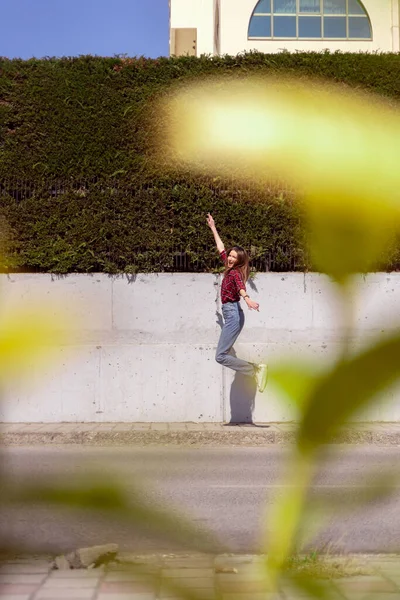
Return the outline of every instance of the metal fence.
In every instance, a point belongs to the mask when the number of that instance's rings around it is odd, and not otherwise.
[[[3,198],[11,198],[17,203],[36,198],[55,198],[72,193],[78,197],[90,199],[91,190],[113,193],[117,199],[119,194],[129,195],[140,199],[141,195],[146,196],[153,191],[153,182],[139,183],[93,177],[89,179],[75,180],[62,179],[35,181],[35,182],[17,179],[0,180],[0,210]],[[167,252],[164,246],[148,248],[135,247],[135,257],[130,266],[135,270],[141,272],[141,265],[146,264],[146,270],[150,269],[155,272],[207,272],[221,270],[221,263],[217,256],[210,253],[210,246],[186,247],[172,243]],[[268,198],[272,195],[285,197],[285,201],[293,202],[294,196],[291,190],[282,182],[258,187],[252,182],[242,183],[233,178],[215,179],[197,177],[196,184],[205,187],[216,202],[220,199],[229,197],[238,202],[247,201],[255,196],[259,199]],[[308,257],[301,248],[295,255],[291,248],[286,248],[282,245],[273,249],[263,249],[257,242],[246,248],[251,258],[251,269],[258,272],[279,271],[303,271],[307,269]],[[162,191],[167,194],[176,185],[185,185],[186,179],[183,175],[176,183],[168,181]],[[160,193],[160,187],[154,188],[154,193]],[[110,258],[113,258],[113,248],[110,246]]]

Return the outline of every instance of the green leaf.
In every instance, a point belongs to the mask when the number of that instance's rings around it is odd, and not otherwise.
[[[300,425],[298,442],[301,449],[310,449],[326,442],[336,433],[342,424],[371,402],[377,394],[394,382],[400,375],[400,333],[396,331],[394,335],[365,350],[354,357],[340,363],[328,374],[318,382],[306,404],[306,410],[302,421]]]
[[[359,511],[374,504],[381,503],[390,499],[398,494],[400,485],[399,474],[392,469],[388,469],[382,472],[375,469],[362,476],[353,476],[351,481],[344,489],[340,486],[334,486],[327,488],[316,488],[309,496],[305,510],[302,516],[298,536],[301,548],[308,546],[313,542],[326,521],[338,515],[344,516],[355,511]]]
[[[128,526],[143,527],[152,531],[155,536],[166,536],[172,541],[187,548],[207,552],[220,552],[224,551],[220,544],[213,539],[212,535],[197,528],[187,519],[179,514],[177,517],[170,511],[151,505],[145,495],[138,487],[130,490],[129,495],[117,482],[109,481],[106,485],[96,477],[88,475],[84,479],[76,477],[70,479],[69,483],[48,482],[27,483],[19,487],[8,485],[2,481],[2,491],[1,502],[15,504],[23,503],[30,506],[34,505],[59,506],[73,510],[88,511],[91,515],[95,512],[107,513],[108,518],[119,520]]]
[[[270,381],[274,383],[289,400],[294,401],[298,409],[304,413],[304,408],[311,391],[318,380],[321,368],[315,364],[303,362],[305,363],[296,363],[280,364],[270,369],[269,374]]]
[[[125,118],[127,114],[132,110],[133,110],[134,106],[131,105],[129,106],[124,110],[123,115]]]
[[[113,173],[112,173],[110,177],[112,178],[116,176],[117,175],[121,174],[125,174],[126,172],[126,170],[122,169],[120,169],[118,170]]]
[[[290,578],[295,588],[293,591],[293,597],[296,598],[297,594],[299,598],[313,598],[323,600],[332,600],[337,598],[337,594],[335,589],[332,589],[332,585],[329,581],[329,584],[301,575],[292,575]]]

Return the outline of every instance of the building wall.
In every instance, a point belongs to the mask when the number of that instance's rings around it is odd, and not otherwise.
[[[218,1],[220,6],[220,44],[219,53],[234,55],[244,51],[256,50],[267,53],[279,52],[283,49],[291,51],[321,51],[325,49],[356,52],[361,51],[376,52],[374,51],[388,52],[400,50],[400,29],[399,0],[364,0],[364,5],[368,12],[371,19],[373,30],[373,41],[291,41],[247,40],[249,20],[258,0],[172,0],[171,1],[171,27],[176,28],[181,27],[185,28],[193,27],[198,29],[198,55],[215,53],[215,6]]]
[[[395,52],[400,52],[400,0],[392,0],[392,28],[393,50]]]
[[[32,366],[24,380],[3,385],[0,421],[11,422],[119,422],[177,422],[182,421],[209,422],[250,420],[253,406],[254,419],[260,421],[286,421],[296,419],[296,409],[269,384],[264,394],[257,394],[251,381],[219,366],[214,359],[221,324],[220,276],[208,274],[148,274],[132,279],[102,275],[73,275],[58,278],[47,275],[0,275],[1,311],[4,315],[20,304],[34,314],[35,306],[50,303],[51,309],[60,319],[60,326],[72,337],[66,345],[52,348],[56,362],[40,368]],[[270,274],[257,274],[249,287],[250,295],[260,302],[260,313],[246,310],[246,326],[235,349],[239,356],[252,361],[264,360],[270,365],[288,357],[326,362],[337,355],[342,336],[336,320],[337,308],[329,280],[320,274]],[[356,310],[357,330],[353,343],[358,346],[392,329],[400,320],[400,274],[372,274],[359,279],[360,290]],[[400,386],[391,389],[367,412],[358,418],[380,421],[400,421]]]
[[[171,0],[170,11],[170,28],[197,28],[197,55],[206,54],[214,54],[215,42],[214,28],[215,16],[215,0]]]
[[[398,19],[393,22],[393,13],[398,5],[398,0],[364,0],[363,4],[368,12],[372,23],[373,31],[373,41],[305,41],[295,40],[291,41],[285,40],[247,40],[249,20],[258,0],[242,0],[234,2],[230,0],[221,0],[221,54],[236,54],[243,51],[256,50],[267,53],[279,52],[283,49],[291,51],[321,51],[325,49],[355,52],[362,51],[381,51],[386,52],[393,51],[393,35],[399,42],[399,32],[393,30],[393,23],[399,23]]]

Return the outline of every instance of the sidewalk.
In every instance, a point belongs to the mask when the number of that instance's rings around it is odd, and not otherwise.
[[[238,424],[240,425],[214,423],[45,423],[0,424],[1,440],[3,445],[20,445],[77,444],[97,446],[114,445],[128,445],[137,446],[160,445],[216,446],[263,446],[273,444],[293,443],[296,438],[297,424],[291,423]],[[400,423],[354,423],[346,426],[339,435],[332,439],[332,443],[353,444],[400,445]]]
[[[284,584],[278,597],[266,591],[261,565],[263,558],[259,556],[186,556],[155,555],[147,557],[119,557],[125,562],[99,569],[85,570],[52,571],[50,561],[22,559],[3,563],[0,570],[0,600],[171,600],[180,598],[178,589],[188,589],[199,600],[307,600],[308,595]],[[400,556],[362,556],[354,559],[365,567],[366,575],[358,575],[324,581],[329,597],[335,600],[397,600],[400,596]]]

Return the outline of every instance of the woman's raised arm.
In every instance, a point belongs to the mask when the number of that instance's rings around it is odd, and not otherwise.
[[[224,245],[219,235],[213,218],[209,212],[207,218],[207,223],[211,230],[214,236],[215,242],[219,253],[223,252],[225,249]]]

